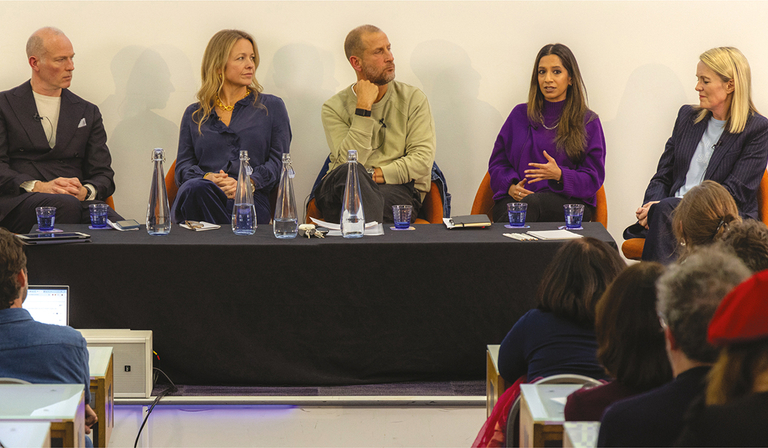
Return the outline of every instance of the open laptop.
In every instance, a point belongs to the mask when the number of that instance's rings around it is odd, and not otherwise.
[[[34,320],[42,323],[60,325],[69,325],[69,287],[56,285],[52,286],[38,286],[29,285],[27,295],[22,307],[27,309]]]

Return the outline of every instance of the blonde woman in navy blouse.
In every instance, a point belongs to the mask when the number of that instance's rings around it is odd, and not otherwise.
[[[264,94],[254,75],[259,63],[258,49],[252,36],[240,30],[222,30],[213,36],[204,53],[201,72],[202,85],[197,95],[198,101],[187,108],[182,119],[175,175],[180,188],[172,210],[174,223],[189,219],[221,224],[230,223],[239,168],[239,151],[248,150],[252,171],[250,177],[258,223],[269,223],[271,215],[268,195],[279,180],[282,154],[288,152],[291,138],[289,118],[283,101],[276,96]]]

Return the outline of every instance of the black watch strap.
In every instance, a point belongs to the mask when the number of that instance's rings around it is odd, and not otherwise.
[[[360,108],[356,108],[355,113],[356,115],[364,117],[370,117],[372,112],[370,111],[372,110],[368,110]]]

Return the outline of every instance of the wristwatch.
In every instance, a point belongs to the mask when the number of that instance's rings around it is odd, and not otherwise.
[[[367,171],[368,174],[372,177],[373,177],[375,170],[375,168],[369,168]]]
[[[355,116],[356,115],[364,117],[370,117],[372,114],[372,112],[373,111],[360,108],[356,108],[355,112]]]

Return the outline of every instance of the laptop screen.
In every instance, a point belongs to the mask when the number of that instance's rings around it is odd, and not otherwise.
[[[29,286],[26,299],[21,307],[27,309],[34,320],[42,323],[60,325],[68,325],[69,297],[69,286]]]

